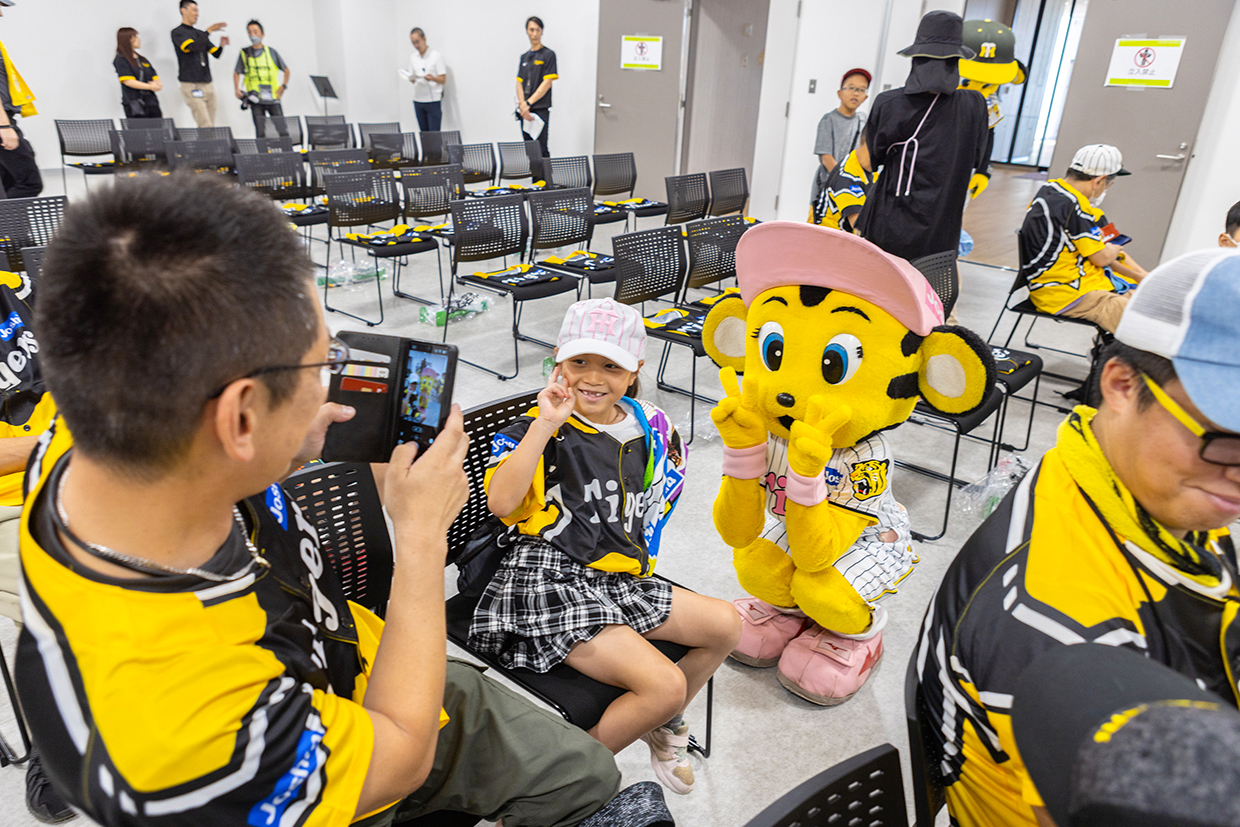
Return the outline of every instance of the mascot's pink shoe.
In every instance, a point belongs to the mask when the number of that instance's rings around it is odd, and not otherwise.
[[[816,704],[827,706],[839,704],[853,696],[863,685],[883,655],[881,630],[886,620],[885,612],[876,613],[870,629],[862,636],[844,636],[827,630],[816,623],[789,643],[779,661],[779,681],[789,691]]]
[[[804,616],[784,613],[762,600],[750,596],[732,601],[743,621],[740,641],[730,657],[749,666],[767,667],[779,664],[786,645],[803,632],[811,621]]]

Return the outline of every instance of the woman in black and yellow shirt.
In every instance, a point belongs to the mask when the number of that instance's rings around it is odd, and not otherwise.
[[[162,112],[156,92],[162,90],[162,83],[149,61],[137,53],[136,49],[142,45],[137,30],[125,26],[117,31],[117,53],[113,63],[122,87],[122,106],[126,118],[162,118]]]

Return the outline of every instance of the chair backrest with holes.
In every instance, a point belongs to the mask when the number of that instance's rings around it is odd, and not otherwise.
[[[4,269],[18,274],[26,269],[22,253],[23,248],[45,246],[52,240],[63,218],[67,203],[65,196],[26,198],[0,200],[0,247],[5,257]]]
[[[272,127],[276,130],[276,134],[282,136],[286,135],[294,146],[300,146],[305,141],[300,116],[269,116]]]
[[[176,139],[177,131],[173,119],[169,118],[158,119],[154,118],[140,118],[132,119],[120,118],[121,130],[158,130],[169,139]]]
[[[591,241],[594,227],[593,214],[594,205],[589,188],[581,187],[573,189],[563,189],[540,192],[531,192],[528,197],[531,220],[531,255],[534,250],[570,246],[587,249]]]
[[[312,173],[311,183],[316,194],[325,194],[324,175],[337,172],[355,172],[366,171],[371,168],[369,152],[361,149],[338,149],[332,150],[310,151],[307,156]]]
[[[945,315],[949,315],[957,299],[959,287],[958,266],[958,250],[950,250],[944,252],[921,257],[910,262],[914,267],[920,271],[935,291],[943,305]]]
[[[520,195],[454,201],[450,205],[454,228],[453,259],[453,273],[458,262],[486,260],[510,255],[521,256],[526,246],[529,230],[524,198]]]
[[[371,132],[369,136],[369,149],[374,166],[378,168],[399,169],[403,167],[416,165],[418,161],[418,150],[416,133],[403,133]]]
[[[370,148],[370,136],[377,133],[388,134],[399,134],[401,131],[399,122],[381,122],[377,123],[357,123],[357,130],[361,148]]]
[[[573,188],[590,188],[593,183],[588,157],[583,155],[544,159],[544,169],[548,171],[548,183],[553,184],[558,187]]]
[[[33,308],[38,292],[39,280],[41,276],[42,264],[46,249],[45,245],[22,248],[21,253],[27,276],[31,284],[31,292],[26,302]]]
[[[695,222],[686,226],[689,255],[689,272],[687,288],[700,288],[736,275],[735,264],[735,249],[740,238],[751,225],[740,216],[728,216]]]
[[[476,527],[490,516],[483,485],[485,472],[490,460],[492,437],[535,404],[539,390],[532,390],[481,405],[464,412],[464,427],[471,440],[464,465],[469,480],[470,492],[468,501],[448,531],[448,563],[454,562]]]
[[[822,772],[793,789],[750,820],[745,827],[827,827],[837,825],[854,825],[868,827],[908,827],[903,784],[898,751],[889,744],[883,744],[844,761]]]
[[[711,196],[709,215],[720,216],[736,213],[743,213],[749,194],[746,172],[744,168],[711,171],[709,175],[709,185]]]
[[[617,236],[612,239],[613,253],[616,263],[616,285],[614,299],[625,304],[635,304],[662,297],[674,297],[680,295],[688,264],[681,228],[666,226]]]
[[[634,154],[630,152],[623,153],[593,155],[593,169],[595,178],[594,196],[625,194],[631,198],[633,193],[637,176]]]
[[[308,173],[299,153],[289,152],[246,155],[240,153],[234,157],[239,183],[263,193],[274,199],[285,200],[308,198],[312,196]]]
[[[449,215],[451,203],[464,197],[464,185],[459,165],[436,165],[438,166],[402,168],[400,180],[404,195],[404,214],[406,218],[434,218]]]
[[[307,124],[307,141],[311,150],[324,149],[345,149],[354,147],[354,140],[351,126],[346,123],[330,123],[326,124]]]
[[[450,163],[447,147],[451,145],[461,145],[460,131],[421,131],[420,136],[422,148],[422,163],[426,165],[437,165]]]
[[[450,144],[446,146],[448,158],[451,163],[461,165],[465,183],[491,183],[495,177],[495,158],[493,145],[489,143],[483,144]]]
[[[668,208],[665,224],[670,225],[699,220],[705,217],[710,199],[706,173],[697,173],[675,176],[669,176],[665,178]]]
[[[330,227],[341,227],[371,225],[398,219],[401,213],[400,189],[395,179],[393,171],[384,169],[355,172],[338,172],[324,176],[328,200],[329,222]]]
[[[110,134],[116,127],[111,119],[105,120],[56,120],[55,124],[60,144],[60,151],[63,156],[90,156],[111,154],[113,150]]]
[[[165,149],[170,169],[174,171],[182,169],[205,171],[227,171],[233,169],[234,157],[230,139],[222,139],[203,140],[165,141]]]
[[[370,466],[366,464],[328,463],[308,466],[288,478],[282,486],[317,531],[321,553],[338,575],[346,597],[383,617],[390,593],[393,570],[393,549],[381,503]]]
[[[530,159],[526,151],[524,142],[519,141],[515,142],[498,142],[500,165],[499,180],[519,180],[531,177]]]
[[[305,123],[309,126],[311,124],[346,124],[345,115],[337,115],[326,115],[322,116],[312,115],[304,116]]]
[[[238,154],[262,154],[280,152],[294,152],[292,140],[289,136],[257,138],[250,139],[238,138],[234,140]]]

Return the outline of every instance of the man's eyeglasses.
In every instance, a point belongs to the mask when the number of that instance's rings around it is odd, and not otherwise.
[[[1209,432],[1200,424],[1159,386],[1151,377],[1141,371],[1144,382],[1160,405],[1196,436],[1200,437],[1202,441],[1199,453],[1202,460],[1212,464],[1226,466],[1240,466],[1240,434],[1221,432]]]
[[[341,373],[346,365],[350,360],[350,353],[348,345],[333,336],[329,343],[327,361],[314,363],[268,366],[260,367],[226,383],[210,394],[208,399],[214,399],[220,396],[228,386],[239,379],[252,378],[265,374],[305,368],[319,368],[321,383],[325,386],[329,384],[331,375]]]
[[[846,86],[842,87],[842,91],[848,92],[852,92],[862,94],[868,94],[868,88],[863,88],[852,86]]]

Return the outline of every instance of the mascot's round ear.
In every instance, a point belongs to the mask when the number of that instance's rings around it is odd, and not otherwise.
[[[991,348],[970,330],[957,326],[938,326],[926,337],[921,346],[922,364],[918,375],[919,393],[932,408],[942,413],[953,415],[970,414],[983,404],[996,380],[996,368]]]
[[[743,373],[745,360],[747,327],[746,322],[747,308],[743,300],[736,295],[719,301],[710,310],[704,322],[702,337],[705,350],[715,363],[721,367],[732,367],[738,374]]]

